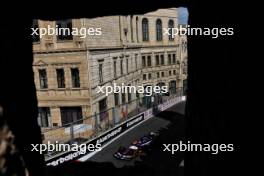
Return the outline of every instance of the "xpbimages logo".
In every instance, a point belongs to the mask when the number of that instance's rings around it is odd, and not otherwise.
[[[181,142],[183,141],[179,141],[179,143],[173,144],[163,144],[163,151],[165,152],[169,152],[172,154],[176,154],[174,153],[178,151],[183,152],[187,151],[190,152],[196,152],[198,151],[209,152],[212,154],[217,154],[220,152],[234,151],[234,145],[232,144],[194,144],[189,141],[186,143]]]
[[[55,143],[51,143],[49,140],[47,144],[31,144],[32,147],[31,151],[39,152],[40,154],[44,153],[55,152],[53,151],[59,152],[57,151],[64,152],[68,151],[81,152],[79,153],[84,154],[87,152],[100,151],[101,149],[101,144],[99,143],[95,144],[97,145],[91,144],[73,144],[62,144],[57,141]]]
[[[107,97],[109,94],[116,93],[139,93],[144,94],[147,96],[152,96],[152,94],[164,94],[168,92],[168,87],[166,86],[132,86],[128,86],[123,83],[120,86],[115,83],[114,82],[113,86],[98,86],[97,94],[98,93],[105,93]]]
[[[220,36],[230,36],[234,35],[234,28],[228,27],[229,28],[222,27],[220,28],[216,27],[212,28],[206,27],[200,28],[202,27],[190,27],[190,25],[180,25],[180,27],[178,28],[163,28],[163,35],[167,35],[172,37],[173,38],[174,38],[179,35],[181,36],[186,35],[210,36],[213,38],[217,38]]]
[[[31,28],[32,32],[31,35],[39,35],[40,39],[41,38],[46,35],[57,35],[57,36],[61,35],[66,36],[70,35],[75,36],[80,36],[80,38],[86,38],[88,34],[89,35],[93,36],[96,35],[102,35],[102,29],[100,28],[64,28],[58,27],[58,25],[55,26],[55,28],[48,25],[47,28]]]

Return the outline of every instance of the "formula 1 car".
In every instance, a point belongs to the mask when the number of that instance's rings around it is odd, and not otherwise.
[[[154,132],[150,132],[149,134],[142,137],[138,140],[133,141],[132,144],[133,145],[137,146],[139,149],[145,149],[145,148],[150,146],[153,142],[156,136],[158,136],[158,133]]]
[[[131,160],[135,158],[140,155],[140,151],[141,152],[137,146],[133,145],[129,146],[128,148],[124,147],[120,147],[116,153],[114,155],[115,158],[122,160]]]
[[[144,155],[144,150],[148,148],[152,143],[154,139],[158,134],[159,133],[151,132],[150,134],[142,137],[138,140],[133,141],[128,148],[124,147],[121,146],[118,150],[114,155],[115,158],[122,160],[131,160],[141,155]]]

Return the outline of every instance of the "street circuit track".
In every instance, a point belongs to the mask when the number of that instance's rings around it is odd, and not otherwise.
[[[114,164],[114,166],[119,168],[125,166],[132,166],[137,162],[143,160],[139,157],[138,157],[130,161],[125,161],[119,160],[113,157],[113,154],[117,151],[120,146],[123,146],[128,147],[130,143],[134,140],[138,139],[152,131],[158,131],[167,130],[169,125],[172,123],[168,118],[175,118],[175,120],[179,118],[180,117],[176,117],[170,116],[166,117],[166,113],[172,112],[176,112],[178,114],[182,114],[183,116],[184,112],[185,102],[183,102],[176,105],[161,113],[156,117],[151,118],[143,122],[137,126],[115,140],[110,144],[105,147],[99,152],[94,155],[90,158],[89,157],[88,161],[101,162],[110,162]],[[183,129],[184,127],[179,126],[178,129]],[[163,135],[159,137],[163,138]]]
[[[76,176],[99,175],[105,175],[107,174],[119,176],[133,176],[165,176],[183,176],[184,174],[182,165],[184,157],[183,152],[176,152],[173,155],[169,152],[163,152],[163,144],[168,144],[179,143],[179,141],[185,139],[185,131],[184,116],[185,102],[181,102],[151,118],[143,122],[107,145],[100,151],[84,162],[72,162],[56,167],[51,167],[47,168],[47,175],[52,176],[59,176],[72,175]],[[128,161],[117,160],[113,155],[121,145],[128,146],[134,139],[138,139],[151,131],[159,131],[159,135],[151,147],[151,151],[145,156]]]

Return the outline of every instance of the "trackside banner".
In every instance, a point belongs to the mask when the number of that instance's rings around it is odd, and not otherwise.
[[[86,144],[87,148],[90,144],[96,145],[97,144],[101,144],[101,147],[107,143],[111,140],[118,136],[130,128],[134,126],[144,120],[144,113],[143,113],[136,116],[121,124],[105,133],[96,138],[92,140],[87,143]],[[49,166],[57,166],[64,163],[77,160],[78,159],[92,152],[88,150],[85,151],[70,151],[46,160],[46,165]]]

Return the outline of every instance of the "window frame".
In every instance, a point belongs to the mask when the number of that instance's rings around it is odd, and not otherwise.
[[[142,41],[144,42],[148,42],[149,40],[149,23],[147,18],[143,18],[142,21]]]
[[[169,41],[174,41],[174,39],[172,33],[172,28],[174,28],[174,20],[170,19],[168,22],[169,33],[168,38]]]
[[[62,35],[55,35],[58,37],[56,37],[58,42],[66,41],[70,41],[73,40],[72,29],[73,24],[72,19],[66,19],[62,20],[59,20],[55,21],[56,28],[57,26],[59,31],[62,28],[69,29],[69,36],[68,34]]]
[[[103,83],[104,79],[103,81],[103,62],[99,62],[98,67],[99,83]]]
[[[146,56],[144,56],[146,55],[142,56],[142,68],[145,68],[147,66],[146,61]]]
[[[161,42],[159,41],[163,41],[162,26],[162,20],[161,19],[157,19],[156,22],[156,41]]]
[[[65,88],[66,84],[65,86],[65,73],[63,68],[56,68],[57,83],[57,87],[60,88]],[[59,71],[62,71],[60,74]],[[61,74],[63,75],[58,75]]]
[[[40,89],[47,89],[48,87],[48,80],[46,68],[40,68],[42,69],[38,69],[39,77],[40,85]]]
[[[80,88],[81,87],[80,78],[80,72],[79,68],[71,68],[71,73],[72,87],[75,88]],[[78,73],[77,75],[74,74]],[[76,70],[76,73],[75,72]]]
[[[150,55],[148,56],[147,57],[147,67],[151,67],[152,65],[152,60]]]
[[[38,107],[38,113],[39,121],[39,125],[44,128],[46,128],[50,127],[50,121],[49,121],[51,116],[50,109],[49,107]],[[44,123],[42,122],[47,121]],[[43,119],[44,118],[46,119]]]

